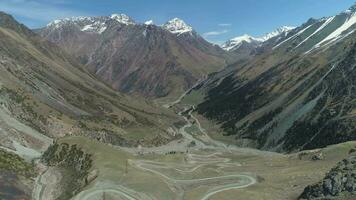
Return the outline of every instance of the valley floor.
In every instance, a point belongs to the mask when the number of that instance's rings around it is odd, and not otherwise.
[[[194,106],[178,105],[180,100],[166,106],[176,110],[186,123],[177,130],[177,134],[182,134],[182,138],[160,147],[152,147],[126,148],[106,144],[84,137],[70,136],[59,139],[57,143],[75,144],[85,152],[92,155],[93,162],[92,171],[95,175],[95,179],[71,199],[76,200],[115,200],[119,199],[130,200],[168,200],[172,199],[193,200],[206,200],[239,199],[248,200],[271,199],[275,200],[296,199],[302,192],[305,186],[317,182],[339,161],[348,155],[349,150],[356,146],[356,142],[352,142],[331,146],[324,149],[302,152],[288,155],[245,148],[240,148],[212,139],[202,126],[197,118],[193,114]],[[55,199],[60,195],[63,184],[66,184],[63,172],[53,167],[48,167],[38,164],[39,169],[39,176],[35,179],[32,200],[45,200]],[[311,159],[316,155],[322,155],[322,159],[318,160]]]

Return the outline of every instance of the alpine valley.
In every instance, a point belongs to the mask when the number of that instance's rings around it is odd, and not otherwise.
[[[52,21],[45,27],[31,30],[4,12],[0,12],[0,200],[214,200],[227,199],[260,200],[326,199],[351,200],[356,198],[356,4],[336,15],[317,19],[312,18],[297,27],[283,26],[261,37],[255,37],[245,34],[231,39],[219,46],[206,41],[195,29],[179,18],[174,18],[159,26],[151,20],[141,23],[124,14],[113,14],[109,16],[71,17]]]

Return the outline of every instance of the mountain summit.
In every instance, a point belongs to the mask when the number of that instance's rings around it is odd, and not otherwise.
[[[186,33],[192,33],[193,29],[192,27],[188,25],[182,20],[178,18],[174,18],[165,23],[162,27],[162,28],[167,30],[174,34],[179,35]]]
[[[123,24],[130,25],[131,23],[131,25],[135,24],[135,21],[128,16],[124,14],[112,14],[110,18],[115,20]]]

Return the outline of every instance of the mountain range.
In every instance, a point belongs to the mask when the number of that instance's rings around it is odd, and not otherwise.
[[[118,91],[130,94],[156,98],[161,97],[177,96],[181,93],[189,88],[199,79],[207,74],[221,70],[230,59],[229,55],[219,47],[211,44],[206,41],[181,19],[175,18],[161,26],[157,26],[152,23],[138,24],[128,16],[121,14],[114,14],[108,17],[81,17],[58,20],[53,21],[45,27],[35,31],[45,39],[50,41],[60,46],[68,53],[78,58],[87,69],[98,78],[111,87]]]

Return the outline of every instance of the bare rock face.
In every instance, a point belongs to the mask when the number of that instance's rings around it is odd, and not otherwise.
[[[340,199],[347,198],[351,197],[356,198],[356,154],[352,153],[348,158],[343,160],[337,164],[337,166],[332,169],[325,177],[322,181],[314,185],[307,186],[304,190],[299,199],[306,199],[310,200],[319,199]]]

